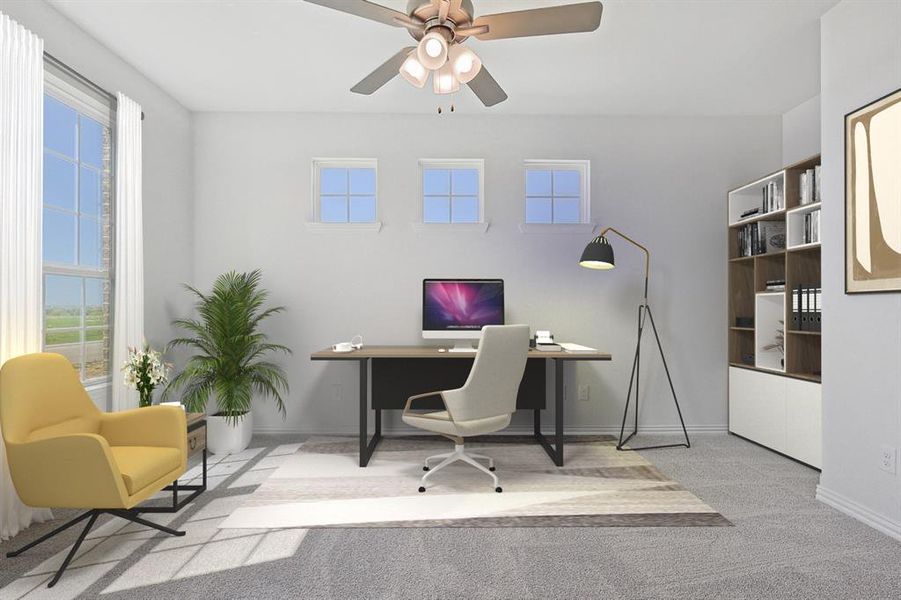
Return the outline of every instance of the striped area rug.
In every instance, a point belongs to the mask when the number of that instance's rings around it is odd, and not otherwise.
[[[434,474],[425,493],[418,493],[424,457],[453,450],[452,442],[440,437],[408,436],[382,439],[367,468],[358,467],[358,439],[346,437],[315,437],[308,440],[255,490],[248,500],[220,524],[220,528],[435,527],[603,527],[614,526],[659,527],[732,526],[729,521],[675,481],[666,476],[638,452],[617,452],[612,436],[575,436],[565,438],[566,466],[557,468],[533,438],[518,436],[489,436],[467,440],[467,451],[494,457],[503,493],[494,492],[489,476],[459,461]]]

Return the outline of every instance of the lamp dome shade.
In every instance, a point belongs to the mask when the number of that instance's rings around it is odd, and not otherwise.
[[[579,263],[582,267],[601,270],[613,269],[615,265],[613,248],[604,236],[598,236],[587,245],[583,252]]]

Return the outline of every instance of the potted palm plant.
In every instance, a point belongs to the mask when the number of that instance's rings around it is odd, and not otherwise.
[[[217,278],[210,293],[205,294],[190,286],[184,286],[197,298],[196,307],[199,319],[176,319],[172,324],[188,332],[188,336],[173,339],[168,348],[187,347],[193,351],[183,370],[171,379],[164,394],[183,390],[182,401],[189,411],[204,412],[210,399],[215,398],[217,412],[207,416],[207,448],[214,453],[236,453],[246,449],[250,442],[253,425],[251,407],[254,396],[273,399],[284,418],[285,410],[283,395],[288,393],[289,387],[283,368],[266,357],[272,353],[291,353],[290,349],[282,345],[270,343],[259,327],[266,318],[284,310],[282,306],[264,308],[268,292],[260,287],[261,271],[255,270],[249,273],[227,272]]]

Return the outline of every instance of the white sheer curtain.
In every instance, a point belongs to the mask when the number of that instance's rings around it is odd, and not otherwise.
[[[43,40],[0,12],[0,365],[10,358],[41,350],[42,305],[41,282],[42,255],[41,246],[43,119]],[[0,540],[8,539],[34,521],[41,522],[53,517],[49,510],[28,508],[19,500],[11,480],[4,445],[0,442]]]
[[[119,369],[126,359],[128,347],[141,347],[144,342],[143,230],[142,225],[142,126],[140,105],[119,92],[117,111],[117,132],[115,226],[115,271],[113,319],[113,362],[112,407],[114,411],[137,408],[139,400],[137,391],[125,385]]]

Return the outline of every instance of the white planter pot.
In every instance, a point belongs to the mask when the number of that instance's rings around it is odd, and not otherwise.
[[[207,449],[214,454],[233,454],[242,452],[249,446],[251,438],[253,426],[252,412],[248,412],[237,424],[227,423],[225,416],[207,416]]]

